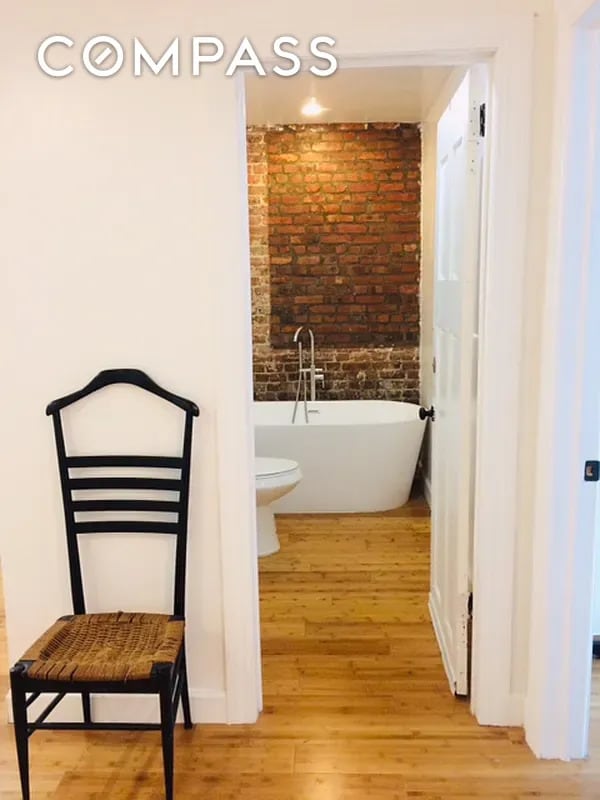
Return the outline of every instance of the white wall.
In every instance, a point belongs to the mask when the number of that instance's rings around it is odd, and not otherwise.
[[[592,616],[593,636],[600,636],[600,503],[596,514],[595,547],[595,558],[594,581],[594,591]]]
[[[76,2],[63,14],[40,3],[36,9],[13,6],[3,39],[4,56],[11,64],[11,82],[2,84],[1,231],[3,271],[1,310],[4,397],[1,422],[3,511],[2,548],[10,660],[16,660],[31,640],[59,615],[70,612],[64,538],[51,426],[43,411],[48,400],[81,386],[101,368],[138,366],[167,387],[195,400],[202,410],[195,432],[188,580],[189,654],[190,678],[197,716],[222,719],[225,713],[223,629],[216,443],[218,414],[219,350],[227,305],[221,293],[221,274],[247,262],[248,245],[242,225],[230,223],[245,214],[244,154],[237,131],[241,125],[236,82],[208,74],[201,80],[133,80],[126,75],[102,81],[81,74],[61,82],[48,79],[35,66],[34,54],[39,40],[59,29],[79,38],[108,30],[126,40],[133,31],[148,42],[161,41],[165,23],[157,8],[120,13],[120,3],[96,19]],[[115,562],[123,585],[109,587],[103,605],[118,604],[125,588],[129,608],[153,607],[169,595],[153,581],[161,555],[147,542],[145,579],[132,591],[119,561]],[[130,430],[135,421],[159,448],[163,444],[154,427],[156,399],[141,397],[141,412],[129,404],[132,389],[112,389],[126,403]],[[97,584],[100,564],[91,563],[90,580]],[[74,447],[86,449],[80,435]]]
[[[594,543],[594,568],[593,587],[592,610],[592,631],[594,637],[600,637],[600,502],[598,502],[598,491],[597,489],[595,520]],[[600,452],[600,443],[599,441],[598,452]]]
[[[527,741],[535,752],[546,757],[581,758],[588,753],[590,679],[591,599],[593,591],[593,557],[598,485],[582,482],[583,465],[599,443],[598,406],[600,359],[594,337],[600,293],[597,269],[597,235],[599,170],[596,155],[598,95],[597,67],[600,2],[563,0],[557,3],[553,69],[550,75],[554,100],[553,126],[548,132],[552,148],[550,175],[542,330],[539,340],[539,398],[536,409],[539,422],[535,468],[536,489],[533,519],[528,681],[525,714]],[[591,12],[580,25],[577,16],[588,6]]]
[[[232,544],[250,528],[235,526],[249,514],[249,485],[241,481],[239,498],[220,496],[217,477],[232,468],[244,476],[246,439],[240,443],[240,465],[236,467],[236,434],[246,424],[250,382],[242,364],[249,323],[247,236],[244,228],[243,139],[235,81],[224,78],[222,66],[208,68],[200,79],[132,78],[129,73],[104,81],[81,75],[54,82],[39,73],[33,56],[40,41],[50,33],[65,32],[80,41],[106,31],[126,41],[138,35],[148,47],[162,47],[176,35],[218,34],[233,46],[244,33],[266,54],[275,36],[292,32],[303,41],[324,32],[337,37],[339,54],[361,59],[446,45],[451,37],[458,50],[470,46],[464,23],[478,21],[478,45],[483,51],[495,41],[500,16],[514,26],[550,5],[544,0],[507,0],[499,10],[497,0],[423,0],[417,7],[408,0],[376,0],[349,13],[342,0],[287,5],[261,0],[232,9],[227,3],[179,1],[169,4],[108,1],[98,7],[67,0],[58,6],[35,0],[6,9],[0,34],[0,51],[6,64],[1,91],[0,234],[4,272],[0,319],[4,377],[1,475],[3,518],[2,552],[11,660],[52,618],[69,610],[59,499],[50,426],[42,411],[48,399],[79,386],[100,368],[125,365],[143,367],[157,380],[200,403],[202,415],[196,430],[189,580],[190,671],[192,689],[206,718],[226,718],[223,690],[227,689],[225,629],[240,612],[230,574],[221,575],[220,542]],[[232,385],[246,387],[217,403],[230,370]],[[151,598],[147,587],[140,589],[139,603]],[[543,68],[550,54],[544,50],[538,55]],[[234,658],[255,658],[253,653],[237,653]],[[237,361],[222,360],[235,349]]]

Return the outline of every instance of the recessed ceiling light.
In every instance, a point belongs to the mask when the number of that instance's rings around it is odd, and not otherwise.
[[[327,110],[321,105],[315,97],[310,97],[301,108],[301,113],[306,116],[317,116],[323,112]]]

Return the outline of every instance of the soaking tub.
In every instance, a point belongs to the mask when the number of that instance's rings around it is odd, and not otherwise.
[[[361,400],[355,401],[320,401],[308,403],[310,424],[306,424],[303,404],[298,405],[295,424],[291,424],[294,402],[254,402],[256,455],[291,459],[299,463],[304,479],[290,494],[273,504],[273,511],[281,513],[347,513],[383,511],[396,508],[407,502],[414,476],[426,423],[419,418],[419,406],[402,402]]]

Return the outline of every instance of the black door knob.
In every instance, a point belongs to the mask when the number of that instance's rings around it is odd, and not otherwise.
[[[425,420],[428,418],[430,418],[432,422],[435,421],[435,410],[433,406],[429,409],[422,407],[419,410],[419,416],[421,420]]]

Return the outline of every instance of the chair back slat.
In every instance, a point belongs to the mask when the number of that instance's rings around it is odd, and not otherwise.
[[[179,513],[181,506],[180,501],[164,501],[136,499],[128,500],[73,500],[72,505],[74,513],[81,512],[95,512],[104,511],[108,512],[117,511],[146,512]]]
[[[137,455],[133,456],[121,455],[97,456],[89,456],[67,457],[66,462],[68,468],[80,468],[131,467],[164,468],[181,470],[183,466],[183,459],[174,457],[145,456]]]
[[[93,490],[104,490],[108,489],[121,490],[141,490],[170,491],[181,492],[183,485],[181,480],[173,479],[118,476],[120,477],[106,477],[72,478],[68,478],[68,487],[70,491]]]
[[[85,604],[78,536],[99,533],[133,533],[174,535],[176,539],[173,613],[179,616],[185,615],[185,584],[191,453],[193,418],[199,414],[198,408],[193,402],[164,390],[139,370],[111,370],[101,373],[83,389],[51,403],[46,410],[53,419],[66,528],[73,607],[76,614],[85,614]],[[92,393],[114,383],[129,383],[154,394],[183,410],[185,417],[181,456],[152,455],[86,455],[72,456],[67,454],[61,416],[62,410]],[[161,493],[156,497],[107,497],[110,492]],[[143,513],[143,519],[114,519],[114,512]],[[169,477],[156,477],[156,470],[172,472]],[[101,475],[94,474],[86,475],[86,470],[103,471]],[[176,494],[176,498],[165,499],[164,492]],[[123,474],[124,469],[134,470],[134,475]],[[93,492],[102,492],[100,496],[93,497]],[[155,471],[146,476],[144,471]]]
[[[152,521],[136,521],[126,520],[122,521],[108,520],[103,521],[83,522],[77,522],[73,525],[75,534],[112,533],[148,533],[171,534],[179,534],[179,527],[178,523],[171,523]]]

